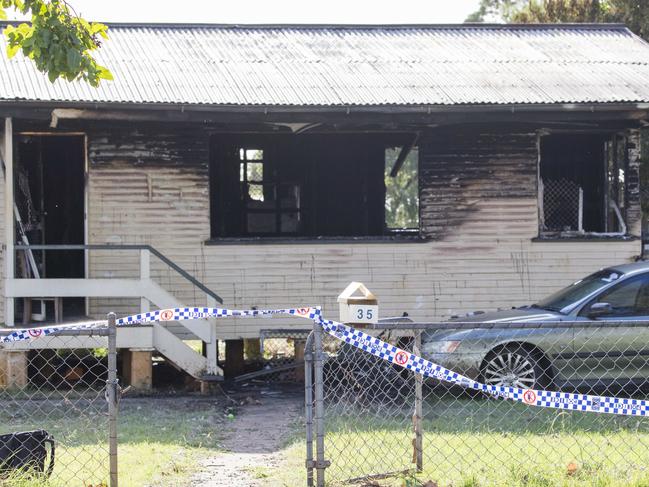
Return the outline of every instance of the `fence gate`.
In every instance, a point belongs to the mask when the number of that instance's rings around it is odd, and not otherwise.
[[[86,329],[63,329],[53,334],[33,340],[0,344],[0,447],[0,476],[10,484],[63,486],[72,485],[117,487],[117,440],[116,429],[118,396],[115,321],[115,315],[110,314],[108,328],[104,322]]]
[[[325,470],[328,485],[363,483],[384,478],[413,476],[422,466],[421,404],[422,398],[422,378],[326,334],[317,326],[307,341],[305,359],[307,443],[307,475],[308,485],[324,486]],[[415,336],[403,336],[393,334],[382,339],[409,351],[416,352],[417,340]]]

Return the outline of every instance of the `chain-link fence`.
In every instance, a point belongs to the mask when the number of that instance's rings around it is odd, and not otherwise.
[[[522,403],[420,375],[323,333],[309,339],[307,351],[307,469],[311,485],[326,485],[353,484],[378,486],[403,485],[414,486],[430,480],[435,485],[649,485],[649,419],[640,415],[637,399],[646,399],[649,392],[649,324],[641,322],[594,322],[533,324],[491,323],[421,325],[417,324],[391,324],[389,328],[368,332],[403,350],[418,352],[426,359],[485,384],[525,389]],[[549,407],[529,406],[538,398],[532,389],[568,392],[545,402]],[[598,398],[587,399],[583,394],[627,398],[614,405]],[[596,412],[579,411],[588,402]]]
[[[103,326],[84,330],[67,330],[29,341],[0,344],[0,484],[21,486],[69,486],[116,487],[116,365],[115,328]]]

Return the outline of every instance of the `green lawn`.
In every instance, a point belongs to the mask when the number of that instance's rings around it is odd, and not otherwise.
[[[412,475],[412,442],[411,409],[406,407],[367,408],[331,407],[327,408],[326,444],[326,459],[332,462],[327,471],[328,485],[340,485],[347,480],[371,474],[402,472],[389,477],[375,480],[379,485],[411,487],[431,479],[441,486],[476,486],[499,485],[536,487],[555,486],[649,486],[649,419],[618,417],[594,413],[560,412],[501,401],[456,399],[448,398],[443,400],[433,399],[425,404],[423,473]],[[303,461],[305,451],[302,437],[297,437],[285,450],[285,463],[279,467],[258,472],[260,476],[275,480],[271,485],[294,486],[305,484]]]
[[[197,460],[218,450],[218,438],[216,434],[223,417],[223,409],[216,401],[203,398],[178,397],[174,398],[152,398],[127,398],[122,401],[118,424],[119,436],[119,474],[120,486],[142,487],[148,485],[162,486],[176,485],[195,470]],[[9,484],[18,487],[38,486],[58,487],[71,486],[98,487],[108,484],[107,416],[103,415],[105,403],[80,404],[78,399],[67,404],[59,402],[37,402],[23,403],[17,415],[14,402],[14,413],[5,407],[0,413],[0,420],[3,431],[23,431],[33,429],[47,429],[57,439],[56,466],[51,479],[45,483],[40,479],[13,478]],[[88,415],[89,408],[96,410],[98,414]]]
[[[533,408],[505,401],[431,397],[424,405],[424,471],[417,475],[412,474],[412,410],[409,403],[360,407],[339,402],[336,406],[329,404],[326,410],[326,459],[332,462],[327,471],[329,485],[340,485],[347,480],[373,474],[401,472],[375,481],[382,486],[410,487],[430,479],[445,487],[503,485],[534,487],[555,486],[649,486],[649,419]],[[120,486],[178,486],[195,471],[197,460],[219,451],[218,432],[224,421],[223,406],[215,399],[194,397],[127,398],[122,402],[119,423],[119,454]],[[98,487],[108,482],[105,403],[102,397],[87,405],[80,397],[60,401],[30,401],[17,408],[5,404],[0,410],[0,419],[4,432],[45,428],[58,438],[56,470],[48,485],[52,487],[79,485]],[[257,467],[251,472],[270,486],[294,487],[305,485],[303,428],[296,424],[294,437],[283,447],[281,464],[271,467]],[[14,478],[10,485],[29,487],[45,484],[41,482]],[[98,414],[86,414],[94,408]]]

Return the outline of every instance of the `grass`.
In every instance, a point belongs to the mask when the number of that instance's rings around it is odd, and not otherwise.
[[[165,486],[177,485],[194,471],[198,460],[219,450],[216,430],[223,416],[222,408],[213,400],[198,398],[177,397],[173,398],[132,398],[122,400],[118,424],[119,438],[118,458],[120,486]],[[66,404],[62,408],[60,403],[31,401],[23,404],[16,415],[15,403],[0,410],[0,421],[4,431],[24,431],[34,429],[47,429],[57,440],[55,471],[48,481],[23,475],[15,475],[5,484],[18,487],[33,487],[37,486],[60,487],[71,485],[89,487],[102,487],[108,484],[108,455],[107,436],[108,418],[101,413],[106,410],[104,405],[95,404],[98,414],[88,415],[87,411],[93,407],[80,408],[76,413],[73,406],[79,406],[78,401],[73,401],[72,412]]]
[[[469,487],[500,485],[527,487],[649,486],[649,420],[600,414],[547,410],[496,400],[447,398],[430,400],[424,407],[423,473],[412,474],[412,408],[405,406],[362,408],[349,406],[329,407],[327,411],[325,455],[332,465],[326,470],[329,485],[340,485],[349,479],[390,472],[402,472],[386,478],[378,478],[370,485],[413,487],[430,480],[440,486]],[[303,461],[305,453],[303,439],[300,435],[284,449],[284,463],[277,468],[262,470],[263,476],[275,480],[271,485],[291,486],[305,484]]]
[[[328,404],[326,411],[325,457],[332,463],[326,472],[330,486],[340,485],[348,480],[373,474],[398,473],[374,480],[372,485],[414,487],[430,479],[440,486],[467,487],[502,485],[526,487],[649,486],[649,419],[533,408],[505,401],[447,397],[442,399],[431,397],[424,405],[423,473],[413,474],[411,402],[360,406],[346,403]],[[213,399],[194,397],[124,398],[119,417],[119,454],[120,486],[180,486],[196,470],[198,460],[219,451],[218,431],[224,420],[223,407]],[[33,401],[1,405],[0,419],[4,432],[45,428],[58,440],[55,474],[49,482],[15,475],[7,484],[18,487],[82,485],[86,487],[102,487],[107,484],[108,458],[106,442],[107,421],[103,396],[88,402],[79,394],[60,401]],[[255,468],[250,471],[267,486],[292,487],[306,484],[304,435],[301,425],[295,424],[291,429],[296,433],[283,447],[279,465]],[[95,408],[98,414],[83,413]]]

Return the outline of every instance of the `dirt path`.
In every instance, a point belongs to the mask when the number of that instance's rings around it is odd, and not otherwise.
[[[302,413],[303,396],[294,391],[290,392],[268,391],[257,391],[247,395],[238,395],[237,400],[245,404],[238,406],[235,419],[229,421],[223,434],[223,446],[226,452],[210,457],[201,463],[200,470],[191,480],[187,487],[257,487],[273,485],[271,479],[256,479],[250,470],[256,467],[266,467],[278,465],[281,461],[280,449],[294,431]]]

